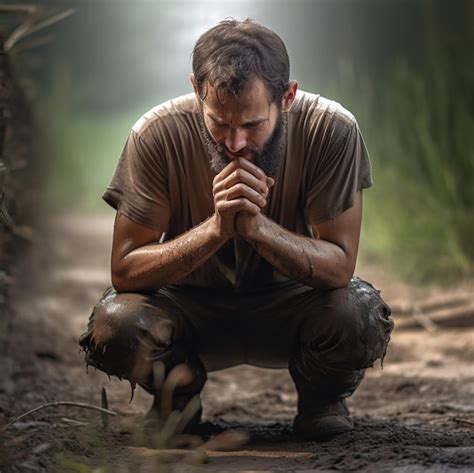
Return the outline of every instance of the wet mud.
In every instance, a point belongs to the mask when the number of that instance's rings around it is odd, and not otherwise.
[[[86,325],[91,309],[109,283],[108,266],[109,245],[113,219],[71,217],[56,220],[49,251],[38,252],[29,263],[29,272],[43,275],[25,295],[24,287],[19,288],[6,356],[0,360],[0,425],[28,410],[50,401],[75,401],[101,406],[101,387],[106,386],[109,408],[118,413],[105,424],[99,413],[74,407],[59,407],[45,409],[22,420],[0,433],[0,469],[1,473],[38,471],[43,472],[93,471],[96,467],[109,472],[188,471],[390,471],[403,472],[432,471],[474,471],[474,351],[474,323],[460,328],[443,328],[432,333],[420,327],[394,331],[382,369],[379,364],[369,370],[359,389],[347,402],[355,420],[355,430],[323,443],[301,442],[293,437],[291,423],[296,411],[296,392],[287,371],[242,366],[211,373],[203,393],[204,419],[210,422],[211,431],[240,431],[250,435],[247,444],[229,451],[208,451],[205,465],[193,454],[175,445],[163,451],[152,447],[154,432],[142,432],[143,419],[152,402],[151,396],[138,387],[133,402],[129,403],[130,385],[91,369],[88,375],[76,341]],[[426,289],[412,288],[369,267],[360,267],[359,276],[375,281],[389,303],[394,299],[417,297]]]

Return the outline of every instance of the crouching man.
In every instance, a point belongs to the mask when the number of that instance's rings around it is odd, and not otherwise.
[[[112,288],[108,289],[93,310],[87,330],[79,339],[89,364],[141,386],[156,397],[152,410],[159,410],[159,394],[154,387],[153,364],[161,360],[167,372],[184,362],[192,371],[192,380],[174,391],[173,406],[179,410],[203,388],[207,372],[244,363],[269,368],[288,368],[298,393],[298,414],[294,422],[295,433],[306,439],[320,440],[350,430],[353,425],[345,401],[361,383],[365,369],[384,356],[393,326],[389,308],[370,284],[353,277],[358,249],[362,211],[362,189],[372,186],[368,154],[354,116],[336,102],[299,90],[296,82],[289,79],[289,60],[285,45],[276,33],[253,21],[225,20],[202,35],[194,46],[192,84],[195,92],[169,101],[150,110],[133,126],[103,199],[117,210],[112,249]]]

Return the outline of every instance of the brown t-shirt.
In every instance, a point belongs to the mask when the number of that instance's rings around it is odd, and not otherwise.
[[[211,171],[198,120],[199,107],[193,93],[169,101],[154,108],[141,117],[132,128],[119,160],[113,177],[103,196],[104,200],[132,220],[149,228],[165,231],[164,241],[170,240],[204,221],[213,214],[212,180],[215,174]],[[336,102],[300,90],[288,114],[286,151],[263,213],[288,230],[307,236],[312,236],[309,224],[327,221],[353,206],[356,192],[372,185],[369,157],[362,137],[353,115]],[[288,279],[256,253],[244,239],[237,237],[230,240],[213,256],[180,283],[184,285],[215,287],[232,287],[238,290],[249,290]]]

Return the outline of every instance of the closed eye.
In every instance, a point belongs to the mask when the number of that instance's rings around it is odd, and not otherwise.
[[[218,128],[223,129],[228,127],[228,125],[224,123],[222,123],[214,122],[214,126],[216,126]]]
[[[255,129],[261,126],[262,122],[254,122],[256,123],[251,123],[245,124],[244,123],[243,128],[250,129]]]

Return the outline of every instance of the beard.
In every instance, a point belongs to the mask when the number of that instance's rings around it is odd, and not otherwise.
[[[245,147],[236,154],[237,157],[245,154],[249,152],[253,153],[254,157],[252,163],[261,168],[266,175],[270,177],[275,177],[277,173],[285,152],[286,142],[287,114],[279,110],[274,130],[269,138],[260,150],[254,147]],[[217,174],[221,172],[231,161],[225,154],[225,146],[215,142],[205,123],[204,118],[202,105],[200,105],[200,110],[198,114],[198,119],[201,133],[209,159],[211,170]]]

